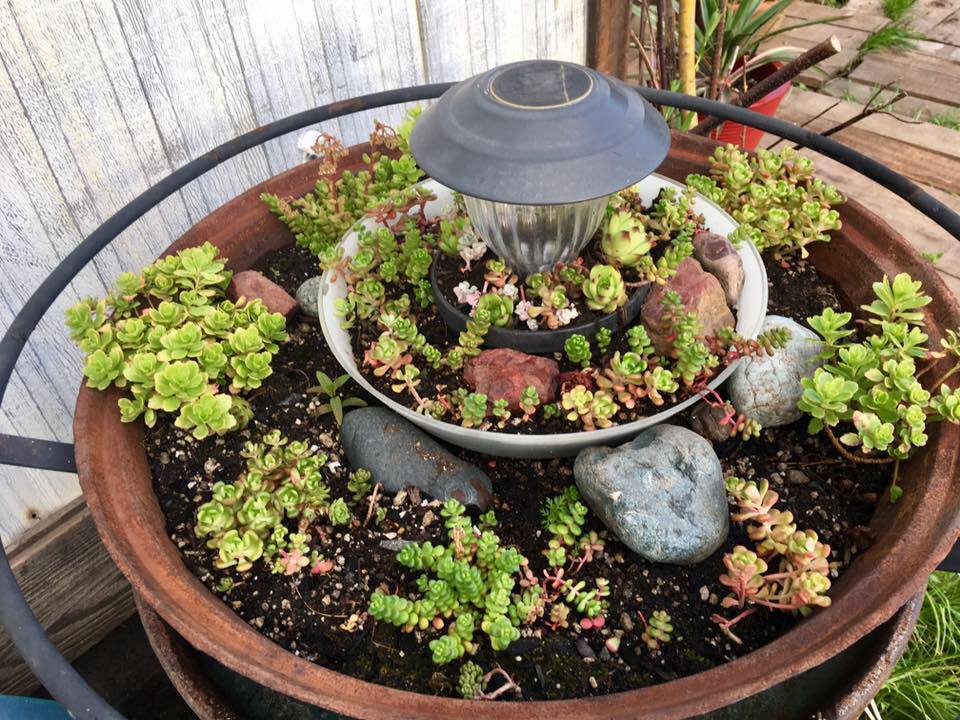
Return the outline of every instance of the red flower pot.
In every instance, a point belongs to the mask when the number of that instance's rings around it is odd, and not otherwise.
[[[710,133],[710,137],[724,144],[730,144],[739,145],[749,151],[756,150],[764,133],[764,131],[726,120]],[[781,102],[790,90],[791,84],[786,82],[750,106],[749,109],[770,117],[774,116]],[[751,79],[755,82],[763,79],[782,67],[782,63],[774,62],[762,67],[752,74]]]

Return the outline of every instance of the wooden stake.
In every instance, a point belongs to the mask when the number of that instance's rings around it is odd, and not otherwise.
[[[720,67],[724,46],[725,18],[728,5],[728,0],[721,0],[719,8],[720,18],[716,30],[714,42],[715,43],[713,59],[711,70],[711,78],[709,87],[707,97],[714,100],[719,98],[719,87]]]

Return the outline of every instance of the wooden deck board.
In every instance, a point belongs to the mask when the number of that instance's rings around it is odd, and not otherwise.
[[[9,549],[9,559],[28,603],[58,649],[71,661],[82,654],[135,612],[130,587],[101,542],[89,512],[81,497],[33,528]],[[23,662],[7,635],[0,628],[0,694],[28,694],[40,686],[36,678]]]

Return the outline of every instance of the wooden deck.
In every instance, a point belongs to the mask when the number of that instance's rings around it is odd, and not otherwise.
[[[804,27],[776,37],[770,42],[777,45],[790,45],[806,49],[835,33],[844,47],[837,56],[802,74],[799,79],[806,86],[831,95],[864,101],[878,88],[890,84],[894,87],[887,95],[901,89],[908,94],[892,108],[903,115],[925,117],[945,113],[960,119],[960,8],[954,0],[919,0],[905,17],[910,28],[927,38],[914,41],[915,50],[873,52],[865,55],[860,63],[848,73],[843,72],[855,58],[861,46],[871,33],[889,22],[880,10],[880,0],[852,0],[845,8],[839,10],[808,2],[795,2],[788,10],[785,25],[816,18],[839,17],[828,24]]]

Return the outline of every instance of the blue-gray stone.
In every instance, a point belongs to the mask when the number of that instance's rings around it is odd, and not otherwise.
[[[767,330],[777,327],[787,328],[792,334],[785,347],[777,350],[770,356],[743,359],[726,383],[727,395],[737,411],[757,421],[764,427],[775,427],[789,424],[802,418],[802,413],[796,406],[803,393],[801,379],[812,375],[823,362],[818,356],[821,346],[820,338],[816,333],[788,318],[769,314],[764,321],[762,329]]]
[[[642,433],[633,440],[618,447],[593,447],[582,450],[576,458],[574,472],[576,483],[585,501],[611,532],[633,551],[654,562],[692,564],[706,559],[725,542],[729,529],[729,514],[721,464],[710,443],[699,435],[685,428],[661,424]]]
[[[350,465],[354,468],[366,468],[371,472],[373,482],[379,482],[388,491],[394,493],[408,486],[415,486],[425,494],[440,500],[454,498],[466,505],[485,510],[492,502],[492,483],[483,471],[453,455],[424,433],[386,408],[373,407],[353,410],[346,414],[341,431],[341,441]]]
[[[321,276],[315,276],[307,280],[300,285],[296,293],[296,299],[301,310],[304,314],[314,318],[319,318],[319,294],[321,282]]]

